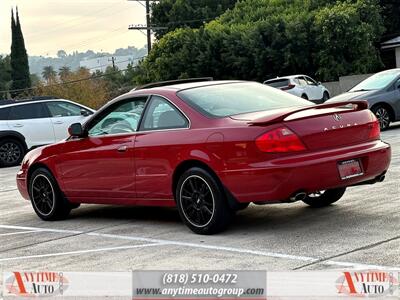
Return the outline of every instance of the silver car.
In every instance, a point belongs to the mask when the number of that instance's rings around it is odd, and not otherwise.
[[[385,130],[389,127],[391,122],[400,121],[400,69],[392,69],[377,73],[361,82],[345,93],[332,98],[329,101],[366,100],[369,102],[370,108],[376,115],[380,123],[381,130]]]

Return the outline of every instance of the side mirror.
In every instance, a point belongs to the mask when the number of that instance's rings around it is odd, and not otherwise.
[[[400,89],[400,79],[396,82],[395,87],[398,89]]]
[[[317,82],[318,87],[319,86],[323,84],[321,82]]]
[[[85,117],[89,116],[90,115],[92,114],[88,111],[84,109],[81,109],[80,112],[81,115]]]
[[[82,127],[81,123],[75,123],[71,125],[70,126],[68,129],[68,133],[69,133],[71,137],[76,137],[81,138],[79,137],[84,137],[84,131]]]

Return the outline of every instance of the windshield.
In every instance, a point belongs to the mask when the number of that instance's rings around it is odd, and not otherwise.
[[[389,70],[391,71],[386,71],[378,73],[368,78],[357,85],[350,90],[350,92],[374,90],[378,90],[384,88],[394,80],[400,75],[400,71],[398,70]]]
[[[234,115],[259,111],[265,111],[282,108],[300,106],[309,106],[315,104],[303,99],[259,83],[249,82],[240,82],[238,83],[230,83],[194,88],[177,92],[178,96],[198,111],[203,114],[210,117],[225,117]]]

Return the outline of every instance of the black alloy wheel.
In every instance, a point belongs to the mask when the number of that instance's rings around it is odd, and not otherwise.
[[[32,181],[32,202],[36,209],[44,216],[49,216],[54,209],[55,203],[55,192],[53,186],[49,180],[46,176],[42,174],[38,174]]]
[[[34,171],[30,177],[29,184],[29,192],[32,205],[35,212],[40,218],[46,221],[51,221],[65,219],[69,214],[73,207],[64,196],[60,190],[56,181],[50,171],[44,168],[39,168]]]
[[[10,139],[5,139],[7,140],[0,141],[0,166],[4,167],[8,167],[15,166],[21,163],[25,153],[24,148],[21,143],[16,140]]]
[[[194,232],[200,234],[211,234],[219,232],[226,228],[235,212],[229,207],[222,189],[217,179],[208,172],[200,168],[191,168],[182,175],[178,183],[176,192],[178,209],[181,217],[185,224]]]

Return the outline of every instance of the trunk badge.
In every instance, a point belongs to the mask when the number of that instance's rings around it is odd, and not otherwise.
[[[338,122],[342,119],[342,115],[341,117],[340,115],[336,113],[333,115],[333,119]]]

